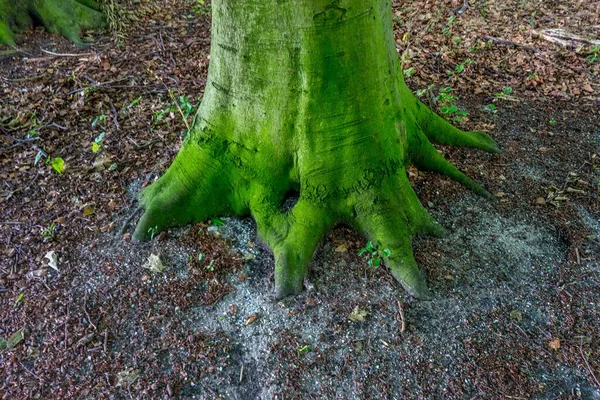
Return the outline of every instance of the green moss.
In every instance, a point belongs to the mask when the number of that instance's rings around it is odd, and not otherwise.
[[[94,5],[94,2],[84,0],[80,1],[70,0],[0,0],[0,44],[6,44],[14,46],[14,32],[21,32],[31,27],[33,19],[40,21],[49,32],[62,35],[79,45],[86,44],[80,40],[82,30],[105,28],[106,24],[103,14],[90,7]]]
[[[499,148],[486,134],[461,132],[432,112],[415,98],[403,82],[392,30],[391,3],[385,0],[291,0],[283,2],[253,2],[251,6],[238,5],[232,0],[213,0],[213,16],[211,61],[205,93],[193,128],[173,164],[161,178],[142,193],[140,202],[146,211],[135,232],[135,239],[147,239],[157,230],[221,215],[252,215],[257,222],[259,236],[274,252],[276,293],[278,297],[300,292],[316,246],[329,229],[341,222],[352,225],[380,248],[390,249],[391,254],[385,261],[393,276],[414,296],[427,298],[430,294],[413,256],[410,238],[419,233],[441,235],[445,232],[421,205],[406,176],[406,167],[411,164],[446,175],[485,196],[487,192],[444,159],[431,143],[473,147],[495,152]],[[282,206],[289,192],[299,192],[299,199],[291,210],[283,211]]]

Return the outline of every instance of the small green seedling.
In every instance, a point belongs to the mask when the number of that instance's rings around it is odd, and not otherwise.
[[[49,156],[46,160],[46,164],[50,164],[51,167],[56,173],[61,174],[65,171],[65,163],[63,158],[59,157],[53,158],[49,158]]]
[[[557,120],[553,118],[553,120],[552,118],[549,122],[549,124],[553,127],[557,125]]]
[[[307,344],[307,345],[298,346],[297,351],[297,356],[299,357],[304,354],[309,352],[312,351],[312,347],[311,346]]]
[[[14,302],[13,307],[15,308],[21,303],[24,298],[24,294],[22,291],[16,298]]]
[[[154,227],[149,228],[147,232],[150,233],[151,237],[150,239],[153,240],[154,237],[158,230],[158,226],[154,226]]]
[[[587,57],[588,60],[590,64],[593,64],[597,62],[600,62],[600,45],[596,45],[591,48],[590,52]]]
[[[94,128],[98,125],[105,127],[106,125],[106,121],[107,117],[106,114],[102,114],[98,116],[92,121],[91,127]]]
[[[375,245],[370,241],[364,246],[366,247],[361,248],[358,254],[359,257],[364,257],[368,260],[367,262],[368,266],[373,268],[377,268],[381,265],[382,261],[382,257],[389,258],[391,254],[390,250],[385,248],[381,254]]]
[[[53,222],[52,223],[41,231],[41,234],[44,242],[48,242],[53,240],[55,238],[56,230],[56,224],[57,223]]]
[[[403,73],[405,78],[409,78],[414,75],[415,71],[416,71],[414,67],[412,67],[405,70],[403,70]]]
[[[93,144],[92,142],[92,147],[91,149],[93,153],[98,153],[102,147],[103,143],[104,135],[105,137],[105,132],[102,132],[100,135],[95,138]]]
[[[210,271],[213,272],[215,271],[214,262],[214,260],[211,260],[208,265],[207,265],[204,267],[205,269]]]

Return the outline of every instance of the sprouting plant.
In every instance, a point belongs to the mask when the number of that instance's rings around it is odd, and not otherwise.
[[[94,128],[98,125],[105,127],[106,123],[106,114],[102,114],[98,116],[92,121],[91,127]]]
[[[55,222],[52,222],[52,223],[42,230],[41,233],[44,242],[52,241],[54,239],[56,232],[56,226]]]
[[[419,89],[415,92],[416,96],[420,98],[424,96],[424,95],[428,93],[432,93],[435,86],[434,84],[430,84],[427,88],[423,89]]]
[[[92,147],[91,149],[93,153],[95,153],[99,152],[102,147],[103,143],[104,135],[105,137],[105,132],[102,132],[100,135],[95,138],[93,144],[92,142]]]
[[[483,105],[483,110],[489,113],[493,116],[494,120],[497,118],[497,109],[496,105],[490,103],[484,106]]]
[[[13,304],[14,309],[15,308],[21,303],[24,298],[24,292],[21,292],[16,298]]]
[[[588,61],[592,64],[596,62],[600,62],[600,45],[594,45],[590,50],[590,52],[587,57]]]
[[[297,351],[297,356],[299,357],[304,354],[309,352],[313,349],[312,348],[310,345],[306,344],[307,345],[298,346]]]
[[[195,0],[194,4],[192,6],[192,10],[199,16],[206,17],[210,16],[210,5],[207,5],[205,0]]]
[[[155,227],[151,227],[146,231],[151,234],[151,239],[152,241],[155,235],[158,230],[158,226],[153,226]]]
[[[403,70],[403,73],[405,78],[410,78],[413,74],[414,76],[415,71],[416,71],[414,67],[412,67],[405,70]]]
[[[549,124],[554,127],[555,126],[557,125],[557,120],[553,118],[551,120],[550,118]]]
[[[452,32],[452,28],[456,25],[458,25],[456,22],[456,17],[453,15],[452,15],[446,20],[446,24],[445,26],[442,30],[442,32],[444,35],[448,35]]]
[[[457,97],[451,94],[454,88],[448,87],[444,87],[446,88],[440,89],[439,94],[435,100],[440,107],[440,112],[450,119],[451,117],[454,121],[459,123],[464,121],[468,114],[465,110],[460,109],[455,103]]]
[[[52,158],[48,157],[46,159],[46,163],[50,165],[51,167],[56,173],[61,174],[65,171],[65,163],[63,158],[59,157]]]
[[[367,262],[370,267],[377,268],[381,265],[382,260],[382,256],[388,258],[391,254],[390,250],[386,248],[383,250],[382,255],[375,245],[369,240],[365,246],[365,247],[361,248],[358,254],[359,258],[363,256],[368,260]]]
[[[213,264],[214,264],[214,260],[211,260],[204,268],[209,271],[214,272],[215,268]]]
[[[520,101],[518,99],[512,95],[513,91],[513,87],[504,87],[501,92],[494,93],[494,97],[500,99],[516,102]]]
[[[225,223],[222,219],[218,218],[213,218],[211,221],[213,226],[220,227],[225,225]]]

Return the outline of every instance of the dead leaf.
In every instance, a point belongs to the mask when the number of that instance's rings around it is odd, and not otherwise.
[[[251,314],[247,319],[245,322],[246,327],[247,326],[253,323],[258,319],[259,315],[260,314]]]
[[[548,343],[548,345],[551,349],[556,350],[560,349],[560,339],[556,338],[552,340]]]
[[[148,258],[147,262],[143,265],[143,268],[148,269],[152,272],[158,273],[162,273],[166,268],[161,261],[159,256],[154,254],[151,254]]]
[[[538,197],[536,200],[536,204],[540,205],[544,205],[546,204],[546,200],[542,197]]]
[[[509,315],[511,319],[518,321],[516,322],[521,322],[522,320],[522,314],[520,311],[514,310],[512,311],[511,311]]]
[[[60,272],[58,268],[58,259],[55,251],[49,251],[44,257],[44,258],[48,259],[48,266],[58,272]]]
[[[347,248],[346,244],[341,244],[335,248],[335,252],[339,253],[343,253],[347,252]]]
[[[365,320],[368,315],[368,312],[364,309],[362,309],[358,306],[356,306],[353,311],[349,314],[349,319],[354,322],[361,322]]]
[[[589,93],[593,93],[594,91],[594,90],[589,83],[587,83],[583,86],[583,90]]]
[[[117,374],[117,382],[116,387],[124,386],[128,386],[130,385],[137,380],[141,372],[137,369],[132,370],[128,369],[125,370],[118,373]]]

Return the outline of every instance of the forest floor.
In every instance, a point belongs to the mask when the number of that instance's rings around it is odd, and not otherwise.
[[[149,243],[132,243],[130,232],[136,221],[136,193],[166,170],[180,146],[185,124],[181,114],[191,114],[202,96],[209,61],[210,29],[207,7],[183,1],[158,2],[162,11],[147,16],[122,39],[97,34],[94,46],[83,50],[40,30],[26,34],[18,44],[20,51],[0,48],[0,346],[10,347],[0,351],[0,399],[122,399],[133,398],[262,399],[500,399],[600,399],[600,49],[567,47],[545,40],[542,30],[556,28],[600,41],[600,3],[587,1],[472,0],[462,15],[452,14],[463,2],[417,0],[394,6],[395,31],[409,86],[465,129],[486,129],[505,151],[493,156],[470,150],[442,149],[446,156],[495,194],[499,202],[486,201],[447,179],[410,169],[410,179],[422,202],[451,234],[443,239],[419,237],[412,244],[435,298],[428,302],[411,300],[384,268],[372,269],[358,254],[366,241],[347,227],[337,227],[321,245],[311,266],[308,291],[280,302],[272,299],[273,260],[257,243],[252,219],[217,219],[160,234]],[[158,255],[167,269],[156,273],[143,267],[151,255]]]

